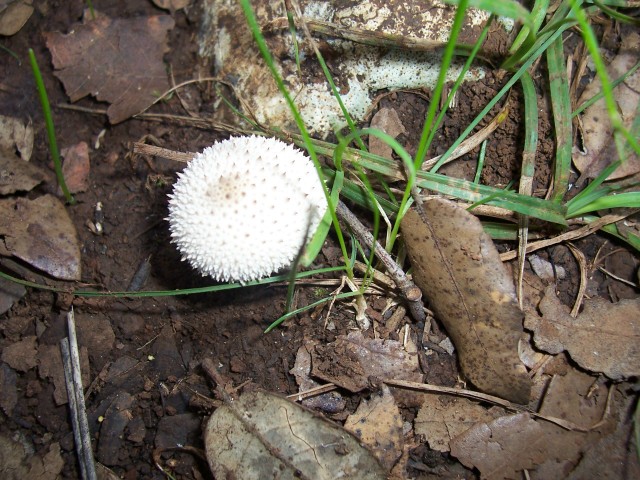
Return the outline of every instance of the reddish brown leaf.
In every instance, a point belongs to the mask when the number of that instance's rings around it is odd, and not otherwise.
[[[98,100],[112,103],[107,112],[111,123],[118,123],[143,110],[153,103],[159,94],[167,90],[169,86],[162,58],[165,51],[167,31],[174,27],[174,21],[169,15],[113,20],[105,15],[75,26],[70,33],[66,35],[56,32],[46,34],[47,45],[52,55],[56,75],[63,83],[70,100],[74,102],[88,95],[94,95]]]

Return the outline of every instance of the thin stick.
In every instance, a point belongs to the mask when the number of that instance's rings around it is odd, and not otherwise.
[[[81,478],[87,478],[86,464],[83,460],[84,456],[83,452],[79,422],[78,417],[78,408],[76,400],[75,389],[73,377],[73,370],[69,345],[67,336],[60,341],[60,345],[63,362],[63,366],[68,399],[71,416],[72,427],[81,474]]]
[[[389,275],[394,281],[400,290],[402,296],[406,301],[413,318],[418,322],[424,322],[426,318],[421,300],[423,294],[420,290],[407,276],[400,266],[392,259],[390,255],[373,237],[360,221],[347,207],[343,202],[339,201],[336,206],[336,213],[341,220],[348,225],[360,242],[370,248],[374,249],[375,255],[385,266]]]
[[[75,412],[72,410],[72,423],[74,418],[78,424],[78,429],[80,434],[80,438],[75,437],[76,447],[79,452],[79,461],[81,466],[81,470],[84,479],[91,480],[97,480],[95,465],[92,448],[82,384],[79,355],[73,310],[67,313],[68,336],[67,345],[70,358],[72,383],[67,382],[67,389],[70,406],[74,409],[71,397],[75,398]],[[66,348],[62,346],[63,355]]]
[[[604,226],[622,220],[636,211],[620,214],[612,214],[606,215],[578,229],[567,232],[553,238],[530,243],[527,245],[526,252],[527,254],[542,248],[569,240],[573,240],[587,236],[595,232]],[[515,250],[503,253],[499,256],[503,262],[516,258],[518,252]]]

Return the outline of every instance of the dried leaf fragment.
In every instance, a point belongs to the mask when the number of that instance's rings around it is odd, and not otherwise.
[[[423,202],[428,224],[423,221],[417,211],[409,210],[402,220],[401,228],[413,270],[414,280],[430,302],[431,306],[451,337],[458,352],[460,364],[466,377],[481,390],[518,403],[528,403],[531,384],[525,368],[518,357],[518,341],[523,330],[522,325],[523,314],[517,303],[513,281],[502,263],[490,237],[485,233],[479,220],[473,215],[449,201],[437,198]]]
[[[0,35],[11,36],[18,32],[28,20],[34,11],[33,0],[3,0],[0,4]]]
[[[46,176],[44,172],[31,163],[20,159],[13,153],[0,150],[0,195],[7,195],[22,191],[29,191],[46,179]]]
[[[450,451],[449,441],[461,434],[476,424],[482,422],[488,422],[497,417],[501,409],[488,409],[477,403],[463,397],[453,398],[449,396],[431,395],[426,395],[423,403],[414,422],[415,433],[425,437],[431,449],[442,452]]]
[[[243,394],[238,400],[224,405],[213,413],[207,423],[204,436],[207,459],[215,478],[240,478],[246,480],[270,478],[291,479],[315,479],[319,480],[339,478],[386,479],[383,469],[374,456],[351,434],[339,426],[288,400],[269,393],[257,391]]]
[[[64,206],[57,198],[50,195],[45,195],[33,200],[22,198],[14,198],[0,199],[0,251],[4,251],[59,279],[70,280],[79,280],[81,273],[80,248],[75,228]]]
[[[319,345],[312,351],[312,375],[345,388],[352,392],[357,392],[369,387],[369,377],[402,379],[417,382],[422,382],[422,376],[419,370],[418,357],[416,353],[406,351],[401,342],[396,341],[365,338],[361,332],[350,332],[346,337],[341,335],[331,344],[325,346]]]
[[[98,100],[112,103],[107,111],[110,122],[114,124],[122,121],[150,106],[169,86],[166,71],[162,58],[166,48],[167,32],[173,28],[175,20],[166,15],[113,20],[100,14],[96,19],[75,25],[70,33],[65,35],[57,32],[45,34],[47,45],[51,53],[56,76],[61,80],[70,99],[74,102],[88,95],[94,95]]]
[[[613,128],[604,99],[600,99],[585,110],[582,117],[584,154],[577,151],[573,154],[573,162],[584,177],[593,178],[617,157],[613,136]],[[640,100],[640,71],[636,71],[617,87],[613,92],[625,128],[629,129],[633,123]],[[640,34],[633,32],[622,37],[622,44],[617,55],[607,67],[610,78],[616,78],[629,71],[634,64],[640,59]],[[631,151],[624,163],[607,179],[611,180],[618,179],[636,173],[640,168],[640,157]],[[581,104],[602,91],[602,84],[598,75],[593,80],[585,89],[577,104]]]
[[[556,354],[566,350],[579,365],[588,370],[603,373],[613,380],[620,380],[640,374],[640,299],[624,300],[614,304],[598,297],[585,301],[584,310],[575,318],[571,317],[568,307],[564,306],[555,295],[554,286],[548,286],[539,305],[542,317],[528,313],[524,326],[534,332],[534,341],[537,347],[549,353]]]
[[[381,396],[375,395],[369,400],[363,399],[354,413],[347,418],[344,427],[364,442],[389,472],[402,454],[404,440],[403,435],[403,420],[395,400],[388,387],[383,384]]]

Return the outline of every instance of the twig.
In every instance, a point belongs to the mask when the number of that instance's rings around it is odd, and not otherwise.
[[[360,221],[347,207],[343,202],[339,201],[336,206],[336,213],[341,220],[348,225],[354,234],[361,243],[374,250],[376,256],[385,266],[389,275],[394,281],[400,290],[402,298],[406,300],[412,316],[418,322],[424,322],[426,318],[421,300],[423,294],[418,287],[410,280],[402,269],[380,245],[373,237]]]
[[[587,236],[595,232],[605,226],[619,221],[638,211],[637,209],[621,214],[612,214],[606,215],[578,229],[569,231],[550,239],[529,243],[526,249],[527,254],[542,248],[569,240],[573,240]],[[516,258],[517,254],[517,250],[501,253],[500,257],[503,262]]]
[[[68,338],[61,340],[61,348],[64,364],[64,370],[75,441],[82,478],[88,480],[97,480],[95,465],[92,448],[82,384],[79,355],[73,310],[67,313]]]

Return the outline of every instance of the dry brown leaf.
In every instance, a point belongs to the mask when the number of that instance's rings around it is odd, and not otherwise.
[[[36,346],[37,338],[34,334],[34,336],[25,336],[20,341],[10,344],[3,348],[1,357],[2,361],[6,363],[12,368],[22,372],[26,372],[37,365],[37,344]]]
[[[613,130],[604,98],[601,99],[586,109],[582,117],[583,133],[583,143],[586,155],[576,151],[573,155],[573,161],[583,177],[592,178],[596,176],[617,157],[613,137]],[[640,71],[637,71],[614,89],[614,96],[624,124],[626,128],[630,128],[635,117],[640,97]],[[619,53],[612,61],[607,68],[610,78],[616,78],[629,71],[634,64],[640,59],[640,34],[634,32],[623,37]],[[608,179],[613,180],[636,173],[640,170],[640,156],[630,153],[623,164]],[[597,75],[585,89],[577,104],[581,104],[602,91],[602,83]]]
[[[464,374],[480,390],[525,405],[529,399],[531,383],[526,370],[518,355],[518,343],[523,329],[522,325],[523,313],[518,307],[512,278],[500,260],[499,255],[490,237],[485,233],[479,220],[467,211],[444,199],[432,199],[423,203],[429,225],[423,222],[416,210],[409,210],[402,220],[402,231],[413,270],[414,281],[423,292],[454,342]]]
[[[640,299],[624,300],[614,304],[598,297],[585,301],[584,310],[575,318],[571,317],[569,308],[563,305],[555,295],[554,286],[548,286],[545,295],[539,305],[542,317],[535,314],[528,314],[525,323],[526,328],[534,331],[534,341],[537,347],[551,354],[556,354],[566,350],[574,361],[585,369],[595,372],[602,372],[614,381],[640,375]]]
[[[318,342],[312,339],[307,341],[298,349],[294,366],[289,373],[295,376],[300,392],[310,390],[320,386],[319,383],[310,378],[311,366],[311,352],[315,347]],[[302,405],[309,408],[318,409],[328,413],[336,413],[344,410],[347,401],[341,396],[339,392],[329,392],[302,400]]]
[[[54,480],[61,477],[60,475],[65,464],[61,454],[60,444],[56,442],[50,444],[47,451],[42,451],[37,454],[33,453],[35,449],[29,440],[25,438],[12,438],[5,433],[0,434],[0,477],[7,480],[15,480],[27,478],[31,480]]]
[[[405,350],[401,342],[396,341],[365,338],[360,331],[350,333],[346,336],[339,336],[333,344],[319,345],[312,351],[312,375],[340,386],[352,392],[357,392],[369,387],[369,377],[386,378],[391,378],[418,382],[422,382],[422,375],[419,371],[418,355],[414,352],[410,353]]]
[[[94,95],[98,100],[112,103],[107,112],[111,123],[118,123],[144,110],[169,88],[163,57],[166,47],[167,32],[173,28],[175,20],[166,15],[113,20],[101,14],[95,19],[73,26],[71,33],[64,35],[57,32],[45,34],[48,49],[51,53],[56,75],[63,83],[68,96],[74,102],[88,95]]]
[[[478,403],[462,397],[455,398],[450,396],[432,395],[425,395],[424,401],[414,422],[415,433],[425,437],[431,449],[442,452],[450,451],[449,441],[461,434],[476,424],[482,422],[488,422],[501,415],[503,411],[497,408],[487,409]]]
[[[236,400],[217,409],[208,420],[204,434],[207,459],[215,478],[236,478],[247,480],[268,478],[321,480],[338,478],[385,479],[384,469],[372,454],[351,434],[341,427],[310,411],[279,396],[265,392],[246,392]]]
[[[0,151],[13,152],[17,151],[22,159],[26,161],[30,160],[33,151],[34,137],[33,127],[31,121],[25,124],[17,118],[0,115]]]
[[[394,139],[402,133],[407,133],[400,119],[396,110],[391,108],[381,108],[373,117],[370,123],[370,127],[381,130],[389,135]],[[370,153],[391,159],[392,157],[392,148],[377,136],[369,135],[369,149]]]
[[[498,418],[490,422],[477,424],[450,441],[451,453],[466,466],[479,468],[483,479],[522,478],[522,470],[527,468],[531,479],[547,480],[553,478],[563,478],[576,464],[584,453],[606,433],[612,430],[613,421],[604,423],[599,429],[587,432],[567,430],[549,422],[532,419],[527,412]],[[555,376],[548,388],[540,413],[574,423],[581,429],[589,429],[601,419],[605,408],[607,392],[605,388],[593,388],[594,378],[571,368],[564,376]]]
[[[0,3],[0,35],[11,36],[18,32],[28,20],[34,11],[33,4],[32,6],[33,0],[2,0]]]
[[[30,191],[37,185],[45,180],[46,176],[44,172],[33,164],[20,159],[14,154],[0,150],[0,195],[6,195],[21,191]]]
[[[389,472],[402,454],[404,441],[403,432],[403,420],[395,400],[388,387],[383,384],[381,396],[373,394],[370,400],[363,399],[354,413],[347,418],[343,427],[359,438],[372,452]]]
[[[17,198],[0,199],[0,250],[10,254],[57,278],[67,280],[79,280],[81,275],[80,247],[75,228],[64,206],[57,198],[50,195],[45,195],[36,199]]]

